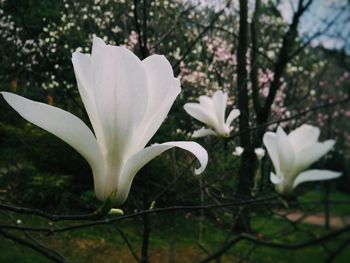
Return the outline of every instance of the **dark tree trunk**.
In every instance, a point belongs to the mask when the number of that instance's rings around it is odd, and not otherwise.
[[[240,198],[250,198],[250,190],[253,186],[254,179],[255,157],[254,151],[251,147],[251,136],[249,132],[241,132],[249,129],[249,101],[247,85],[247,78],[248,76],[246,66],[247,66],[246,57],[248,42],[248,4],[246,0],[239,0],[240,8],[239,12],[240,16],[237,56],[237,77],[238,99],[238,107],[241,113],[239,119],[240,143],[244,150],[241,158],[241,162],[239,174],[239,179],[237,189],[237,193]],[[243,208],[241,209],[237,218],[235,230],[240,231],[250,232],[249,211]]]

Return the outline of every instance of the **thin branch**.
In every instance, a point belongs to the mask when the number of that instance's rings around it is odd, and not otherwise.
[[[258,54],[256,50],[258,50],[259,42],[258,44],[259,34],[259,19],[261,8],[261,4],[260,0],[256,0],[255,5],[255,10],[251,24],[251,40],[252,44],[251,53],[251,62],[252,68],[250,74],[251,81],[252,85],[252,89],[253,105],[256,113],[260,112],[261,110],[261,105],[259,95],[258,69]]]
[[[12,2],[13,1],[9,1],[9,3],[11,7],[17,13],[21,23],[21,25],[26,33],[30,36],[33,36],[34,34],[31,29],[27,26],[27,23],[24,16],[17,7],[17,4]],[[77,101],[75,96],[70,89],[66,88],[66,86],[62,84],[62,87],[75,106],[81,110],[83,114],[87,117],[87,114],[85,110],[78,101]],[[52,62],[48,56],[47,56],[45,51],[42,49],[41,45],[35,41],[33,42],[40,53],[44,60],[50,64],[52,64]],[[59,74],[58,75],[59,71],[55,69],[53,69],[56,75],[60,76],[63,80],[67,80],[64,76],[64,75]],[[23,67],[27,72],[31,73],[33,72],[27,68],[29,67]],[[44,74],[40,73],[35,74],[39,76],[43,79]]]
[[[138,42],[142,58],[146,58],[148,56],[147,41],[147,40],[146,33],[141,31],[141,27],[139,19],[139,15],[138,11],[140,0],[134,0],[134,8],[133,12],[134,14],[135,28],[138,35]],[[145,29],[144,27],[147,26],[147,22],[145,22],[145,18],[146,19],[144,16],[143,25],[143,30]],[[143,6],[144,8],[146,7],[144,6]],[[145,41],[146,39],[146,42],[143,41]]]
[[[340,244],[336,250],[332,252],[328,258],[327,258],[325,262],[327,263],[331,263],[335,261],[333,260],[347,247],[350,243],[350,238],[348,238]]]
[[[327,32],[335,23],[339,18],[344,11],[345,10],[340,10],[329,23],[328,22],[324,29],[319,31],[315,33],[309,38],[305,42],[302,46],[297,49],[290,54],[288,60],[290,60],[292,59],[304,49],[316,38],[321,35]]]
[[[137,255],[137,254],[134,249],[130,241],[124,232],[117,226],[115,226],[116,229],[119,233],[123,239],[124,241],[127,245],[132,255],[137,262],[141,262],[141,261]]]
[[[304,6],[303,4],[304,0],[299,0],[297,12],[294,15],[291,23],[287,32],[283,37],[282,46],[279,52],[278,60],[276,62],[274,68],[274,77],[271,83],[269,91],[262,110],[258,114],[258,123],[261,124],[267,121],[270,114],[271,109],[271,105],[273,104],[277,91],[279,88],[282,75],[286,66],[289,61],[290,57],[290,52],[295,42],[297,35],[297,30],[299,23],[300,19],[303,14],[311,4],[313,0],[309,0]]]
[[[211,29],[221,31],[228,34],[234,38],[234,39],[238,39],[238,34],[237,34],[234,32],[226,29],[222,27],[213,25]],[[273,64],[275,63],[275,61],[266,55],[266,53],[258,49],[260,48],[258,46],[256,49],[255,47],[255,52],[261,56],[270,63]],[[205,26],[197,22],[194,21],[190,21],[188,22],[194,24],[199,27],[204,28]],[[248,43],[248,48],[252,49],[253,47],[251,43]]]
[[[192,9],[193,9],[197,6],[194,5],[180,12],[175,19],[172,26],[168,29],[168,31],[163,34],[163,35],[159,37],[158,41],[149,49],[152,50],[152,51],[164,41],[176,28],[179,21],[182,16]]]
[[[107,199],[101,206],[94,211],[90,213],[79,215],[57,215],[48,213],[41,210],[28,208],[20,207],[4,204],[0,204],[0,209],[25,214],[35,215],[48,219],[52,221],[77,220],[94,220],[102,218],[107,215],[110,210],[112,206],[111,203],[111,199]]]
[[[251,199],[241,200],[233,202],[220,204],[215,204],[192,206],[177,206],[145,210],[130,214],[116,217],[112,218],[108,218],[97,220],[93,222],[85,223],[80,224],[66,227],[58,228],[50,227],[52,228],[44,227],[30,227],[14,225],[0,224],[0,228],[4,229],[25,230],[39,232],[45,232],[50,234],[88,227],[98,225],[104,225],[119,221],[133,218],[141,216],[145,214],[166,213],[164,212],[179,211],[199,210],[208,209],[215,209],[229,207],[238,207],[245,206],[253,204],[262,204],[266,202],[277,198],[277,196],[272,196],[256,199]],[[42,216],[48,219],[53,220],[51,219],[59,220],[60,216],[58,215],[52,215],[45,213],[40,213],[38,214],[36,210],[36,215]]]
[[[180,59],[175,62],[172,66],[174,70],[178,68],[180,64],[191,52],[193,48],[200,39],[210,30],[224,11],[224,10],[230,6],[231,2],[231,0],[230,0],[226,3],[225,7],[220,10],[214,17],[211,21],[198,35],[189,45],[185,51],[182,55]]]
[[[247,133],[247,132],[256,130],[262,128],[267,127],[273,124],[277,124],[289,121],[295,119],[308,113],[322,109],[339,105],[350,101],[350,97],[346,97],[348,98],[331,103],[324,104],[309,108],[309,109],[300,112],[289,117],[284,118],[267,122],[263,123],[264,124],[254,126],[247,129],[241,132],[236,133],[230,136],[229,138],[233,138],[240,135],[240,133]]]
[[[147,0],[143,0],[142,10],[143,16],[142,30],[143,48],[143,58],[146,58],[148,55],[149,57],[148,40],[148,17],[147,4]]]
[[[7,231],[0,229],[0,234],[6,238],[11,240],[22,245],[30,248],[55,262],[60,263],[69,263],[66,259],[56,252],[49,250],[45,247],[37,243],[35,244],[12,234]]]
[[[276,242],[262,239],[260,239],[252,235],[246,234],[244,233],[236,237],[217,251],[208,257],[199,262],[201,263],[206,263],[216,258],[224,253],[237,243],[244,240],[249,241],[255,244],[267,247],[295,250],[311,246],[317,245],[324,242],[334,238],[350,231],[350,226],[348,226],[332,232],[324,235],[320,237],[302,242],[293,244],[289,243]]]

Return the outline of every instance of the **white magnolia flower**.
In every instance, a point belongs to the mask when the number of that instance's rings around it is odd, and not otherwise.
[[[240,146],[236,146],[238,147],[235,147],[235,151],[234,151],[231,153],[235,156],[241,156],[243,154],[244,150],[244,148]]]
[[[262,148],[255,148],[254,151],[259,161],[260,160],[265,156],[265,150]]]
[[[210,128],[205,128],[203,127],[193,133],[192,137],[201,137],[209,135],[215,135],[223,137],[228,137],[233,128],[231,125],[232,121],[238,117],[241,112],[237,109],[233,109],[229,114],[225,122],[225,114],[227,103],[228,95],[219,90],[215,92],[212,98],[205,96],[199,96],[199,103],[186,103],[184,106],[185,111],[190,115],[203,123],[207,124]]]
[[[77,52],[73,53],[72,60],[80,94],[93,128],[94,133],[77,117],[68,112],[49,105],[29,100],[20,96],[6,92],[1,92],[6,101],[25,119],[57,136],[77,150],[90,164],[93,174],[95,191],[98,199],[102,201],[111,196],[116,197],[113,201],[115,205],[120,205],[126,200],[135,174],[147,163],[163,152],[174,147],[178,147],[194,153],[202,166],[194,171],[199,175],[206,167],[208,158],[206,150],[195,142],[168,142],[145,147],[166,117],[175,99],[181,90],[179,80],[175,78],[170,64],[164,56],[153,55],[141,61],[130,51],[125,48],[107,45],[100,38],[94,38],[91,56]]]
[[[322,142],[318,142],[320,132],[319,128],[309,125],[303,125],[295,130],[293,130],[288,136],[280,126],[278,128],[276,133],[270,132],[265,133],[263,139],[264,144],[266,147],[275,169],[275,174],[271,172],[270,177],[271,182],[276,185],[276,189],[279,193],[288,195],[291,194],[294,188],[301,183],[308,181],[325,180],[339,177],[342,173],[326,170],[311,170],[303,171],[319,159],[332,149],[335,143],[335,140],[329,140]]]

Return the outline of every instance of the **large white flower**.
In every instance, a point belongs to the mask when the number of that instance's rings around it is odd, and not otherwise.
[[[206,128],[202,127],[201,129],[194,131],[192,137],[201,137],[209,135],[215,135],[223,137],[228,137],[233,128],[231,125],[232,121],[238,117],[241,112],[237,109],[233,109],[229,114],[225,122],[225,114],[227,103],[228,95],[220,90],[215,92],[212,98],[205,96],[199,96],[199,103],[186,103],[184,106],[185,111],[190,115],[203,123],[207,124],[210,128]]]
[[[179,80],[175,78],[170,64],[164,56],[158,55],[153,55],[141,61],[130,51],[125,48],[107,45],[100,38],[94,38],[91,56],[77,52],[73,53],[72,60],[80,94],[93,128],[94,134],[80,119],[68,112],[49,105],[29,100],[20,96],[6,92],[1,92],[6,101],[25,119],[57,136],[77,150],[90,164],[93,174],[95,191],[98,199],[102,201],[111,196],[116,197],[113,201],[115,205],[120,205],[126,200],[135,174],[149,161],[166,150],[176,147],[192,152],[199,160],[201,167],[194,171],[199,175],[206,167],[208,158],[206,150],[195,142],[168,142],[145,147],[166,117],[175,99],[181,90]]]
[[[311,170],[303,171],[319,159],[332,149],[335,143],[335,140],[329,140],[322,142],[318,142],[320,132],[319,128],[309,125],[303,125],[294,130],[287,135],[281,127],[278,128],[276,133],[270,132],[265,132],[263,139],[264,144],[272,161],[276,173],[270,173],[270,181],[276,185],[276,189],[279,193],[287,195],[291,194],[294,188],[301,183],[308,181],[325,180],[339,177],[342,173],[326,170]]]

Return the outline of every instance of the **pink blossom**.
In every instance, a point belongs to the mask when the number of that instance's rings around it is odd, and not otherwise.
[[[128,41],[125,45],[121,45],[131,50],[133,50],[137,44],[138,42],[138,33],[135,31],[131,31],[131,32],[129,36]]]

